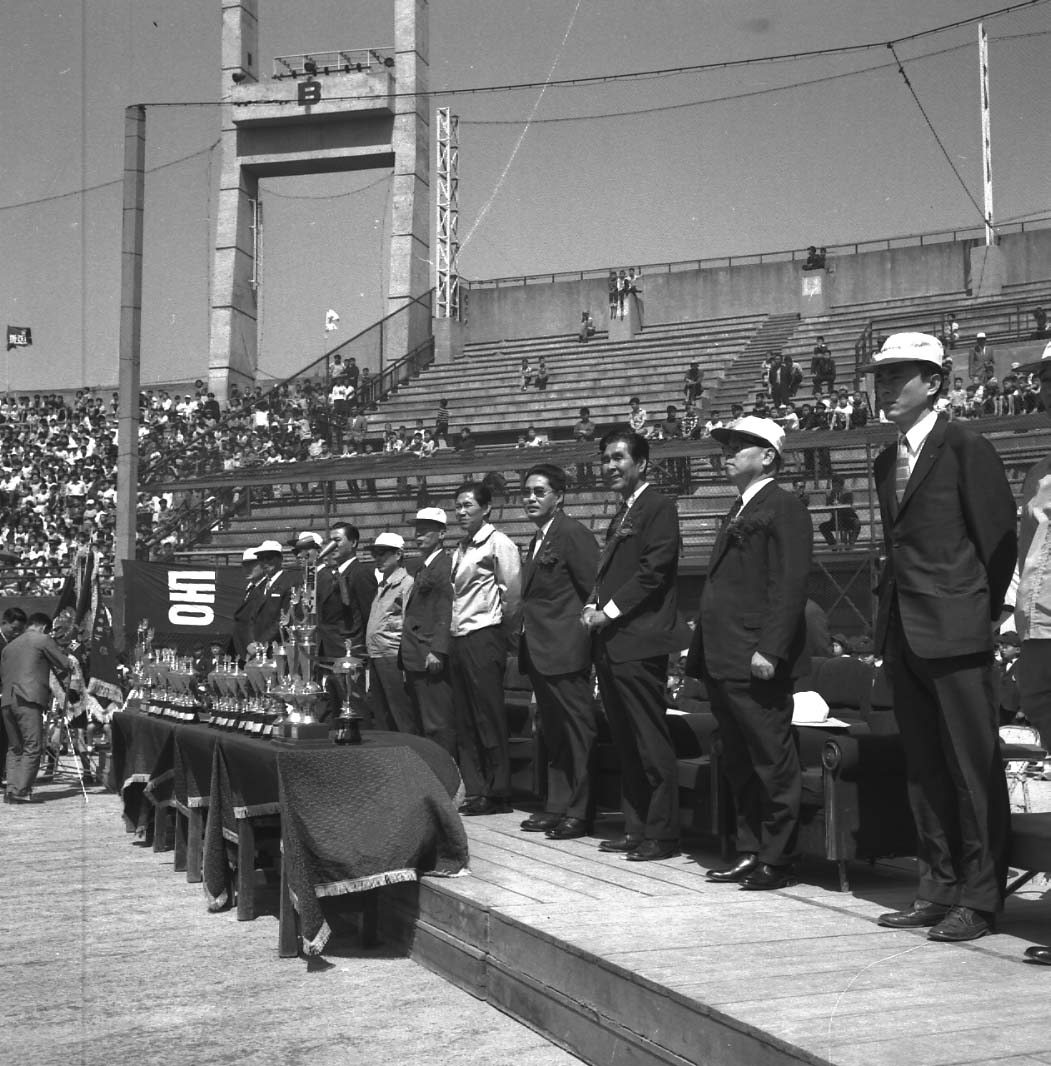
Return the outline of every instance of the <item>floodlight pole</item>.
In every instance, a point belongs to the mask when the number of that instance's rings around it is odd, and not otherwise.
[[[145,105],[133,105],[125,108],[121,272],[121,302],[119,348],[117,497],[117,521],[114,538],[115,578],[123,577],[123,561],[135,559],[138,482],[138,451],[143,261],[143,239],[146,115]]]
[[[978,25],[979,59],[980,69],[980,99],[981,121],[985,243],[987,247],[993,245],[995,238],[993,224],[993,197],[991,159],[990,106],[988,50],[988,39],[984,26],[981,21]]]

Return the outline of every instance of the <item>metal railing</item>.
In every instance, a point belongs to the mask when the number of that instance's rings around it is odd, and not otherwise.
[[[984,225],[829,245],[826,250],[829,260],[838,255],[854,255],[862,252],[890,250],[896,248],[954,242],[964,240],[984,240]],[[712,257],[641,265],[642,275],[672,273],[695,269],[722,268],[739,265],[754,265],[768,263],[805,261],[808,251],[804,248],[717,257]],[[463,288],[484,289],[536,284],[606,279],[609,273],[609,266],[578,271],[569,271],[472,280],[460,277]],[[1051,227],[1051,216],[1041,218],[1004,224],[996,227],[998,236]]]
[[[273,79],[312,77],[334,74],[368,73],[377,67],[389,69],[395,66],[393,45],[374,48],[361,48],[338,50],[325,50],[275,57],[273,61],[272,74]]]

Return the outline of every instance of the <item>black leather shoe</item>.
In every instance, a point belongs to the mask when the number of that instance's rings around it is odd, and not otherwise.
[[[673,841],[644,840],[626,854],[626,860],[636,862],[653,861],[666,859],[679,854],[679,847],[677,842]]]
[[[600,843],[598,850],[609,853],[623,853],[633,851],[637,846],[643,842],[643,838],[639,836],[629,835],[609,840],[605,840]]]
[[[928,940],[954,943],[975,940],[993,931],[992,916],[984,912],[961,906],[953,906],[942,920],[929,931]]]
[[[562,840],[579,838],[589,835],[591,828],[588,822],[584,819],[573,817],[565,817],[554,827],[546,833],[547,838],[555,840]]]
[[[37,804],[41,802],[39,798],[31,795],[23,796],[17,796],[7,791],[4,796],[4,803],[15,805],[32,804]]]
[[[732,883],[739,882],[748,874],[753,871],[758,864],[757,854],[747,853],[738,857],[736,863],[729,868],[709,870],[706,875],[706,881],[717,883]]]
[[[923,899],[916,899],[910,909],[882,914],[878,919],[877,924],[883,927],[894,928],[917,928],[937,925],[949,913],[949,905],[936,903]]]
[[[751,872],[745,875],[740,882],[740,888],[744,890],[775,890],[790,886],[796,883],[791,866],[776,866],[758,862]]]
[[[501,798],[482,796],[461,812],[467,816],[476,816],[511,813],[513,809],[509,801]]]
[[[462,814],[465,813],[478,802],[481,797],[472,795],[465,797],[458,807],[458,812]]]
[[[540,813],[536,813],[520,823],[520,829],[526,832],[546,832],[555,828],[562,821],[562,816],[556,814]]]
[[[1044,946],[1036,945],[1026,949],[1024,956],[1028,961],[1051,966],[1051,946]]]

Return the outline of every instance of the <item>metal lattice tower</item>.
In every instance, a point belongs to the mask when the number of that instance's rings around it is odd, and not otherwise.
[[[451,115],[449,108],[438,108],[437,113],[437,194],[436,317],[461,320],[460,284],[457,269],[457,260],[459,248],[458,233],[458,116]]]

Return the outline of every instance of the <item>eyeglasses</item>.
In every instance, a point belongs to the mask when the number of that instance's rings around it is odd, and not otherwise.
[[[521,495],[523,499],[528,499],[532,498],[540,500],[551,494],[552,490],[539,488],[524,488]]]

